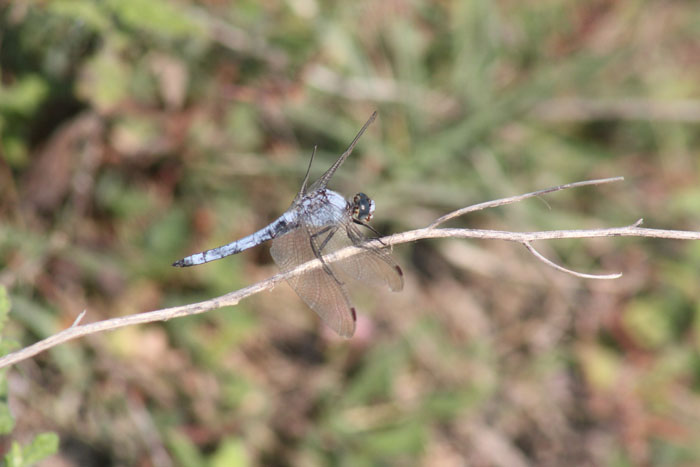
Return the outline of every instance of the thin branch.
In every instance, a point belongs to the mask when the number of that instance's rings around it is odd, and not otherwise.
[[[597,185],[619,181],[624,181],[624,176],[610,178],[591,180],[566,184],[553,187],[521,195],[485,202],[470,206],[451,212],[446,215],[441,217],[428,226],[428,228],[434,228],[443,223],[454,218],[459,217],[471,212],[518,202],[526,199],[565,189],[591,185]]]
[[[71,328],[78,326],[86,314],[86,311],[88,310],[85,309],[78,315],[71,326]]]
[[[41,341],[0,358],[0,369],[27,359],[55,346],[83,336],[133,325],[167,320],[178,317],[203,313],[226,306],[232,306],[238,304],[240,300],[265,290],[269,290],[282,281],[320,267],[323,265],[318,259],[314,259],[285,274],[280,274],[234,292],[197,303],[164,309],[101,321],[89,324],[79,325],[80,316],[72,326]],[[395,234],[378,240],[386,247],[431,238],[467,238],[503,240],[528,244],[532,241],[573,238],[625,237],[642,237],[687,240],[700,240],[700,232],[652,229],[639,227],[641,219],[630,226],[603,229],[541,231],[531,232],[519,232],[429,227]],[[618,177],[610,179],[586,181],[559,186],[524,195],[483,203],[448,214],[430,225],[437,225],[444,221],[474,210],[497,206],[562,189],[604,183],[622,179]],[[351,246],[324,257],[325,263],[331,263],[365,251],[364,248]],[[560,270],[565,270],[540,255],[531,250],[535,256]]]
[[[622,273],[606,274],[599,274],[601,275],[582,273],[574,271],[557,264],[545,257],[540,253],[528,242],[522,242],[526,249],[541,261],[559,271],[573,275],[577,277],[591,279],[600,279],[605,280],[616,279],[622,276]]]

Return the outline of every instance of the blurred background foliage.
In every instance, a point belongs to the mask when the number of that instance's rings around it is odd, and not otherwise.
[[[183,270],[169,266],[174,259],[248,235],[284,212],[298,188],[314,143],[320,147],[313,173],[323,172],[375,108],[380,116],[330,185],[348,195],[362,189],[377,200],[376,229],[389,233],[423,226],[448,211],[478,202],[583,179],[624,175],[625,183],[568,191],[463,218],[452,225],[515,231],[629,225],[642,216],[649,227],[699,230],[700,10],[694,1],[444,1],[332,2],[328,1],[0,0],[0,285],[8,288],[13,305],[5,332],[25,346],[69,326],[81,310],[93,321],[206,299],[253,283],[276,273],[266,245],[209,265]],[[333,336],[284,284],[228,310],[90,337],[47,352],[9,371],[10,407],[18,423],[3,447],[52,430],[61,437],[59,452],[44,465],[486,465],[691,465],[700,463],[700,243],[630,238],[551,242],[538,245],[550,257],[581,271],[625,273],[619,281],[584,281],[551,270],[516,245],[495,242],[427,241],[394,249],[408,280],[403,293],[352,291],[361,314],[356,337],[346,341]]]

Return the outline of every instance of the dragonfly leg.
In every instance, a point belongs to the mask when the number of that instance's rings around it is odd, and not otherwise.
[[[319,247],[319,251],[322,252],[327,244],[336,232],[338,228],[339,227],[328,226],[317,232],[314,235],[314,237],[318,237],[323,234],[329,231],[331,231],[325,238]]]
[[[357,224],[361,225],[367,228],[377,235],[374,239],[384,246],[386,246],[386,245],[381,239],[381,234],[369,224],[361,220],[353,218],[353,222]]]
[[[315,256],[321,261],[324,271],[334,279],[339,285],[343,285],[343,282],[339,280],[330,268],[323,257],[321,252],[328,242],[330,240],[337,230],[337,227],[333,228],[333,226],[327,226],[321,230],[311,235],[309,239],[312,250]],[[332,230],[326,237],[319,248],[318,244],[317,246],[316,238]]]

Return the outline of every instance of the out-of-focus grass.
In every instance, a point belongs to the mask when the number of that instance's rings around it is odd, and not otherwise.
[[[698,108],[683,116],[667,110],[678,101],[692,107],[699,90],[698,9],[690,2],[353,2],[195,2],[74,0],[62,2],[0,2],[0,284],[8,288],[14,303],[7,332],[26,345],[70,325],[83,308],[91,321],[204,299],[250,284],[276,272],[265,246],[204,266],[183,270],[170,267],[172,260],[252,233],[285,211],[299,186],[313,145],[320,145],[313,173],[322,174],[375,108],[380,115],[331,185],[346,194],[365,190],[377,200],[376,226],[382,233],[423,226],[445,212],[472,203],[582,179],[625,175],[624,184],[569,191],[457,220],[454,225],[519,230],[627,225],[644,216],[646,226],[698,230]],[[698,262],[698,244],[641,239],[550,242],[539,246],[546,254],[580,270],[625,272],[614,282],[581,281],[551,270],[511,245],[492,242],[432,241],[395,248],[408,282],[402,294],[352,290],[361,314],[357,336],[346,342],[332,337],[286,285],[219,312],[91,337],[50,351],[9,373],[18,439],[51,429],[60,434],[62,460],[70,464],[179,465],[364,465],[389,464],[580,465],[694,464],[700,462]],[[619,112],[632,101],[649,103],[653,112]],[[571,118],[570,102],[579,112],[598,104],[603,110]]]

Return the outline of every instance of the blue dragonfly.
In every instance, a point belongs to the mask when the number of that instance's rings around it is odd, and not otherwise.
[[[403,287],[403,272],[391,256],[390,249],[378,239],[369,242],[358,227],[362,226],[379,235],[369,224],[375,209],[375,202],[363,193],[358,193],[348,200],[338,193],[327,188],[330,179],[351,153],[361,136],[376,117],[375,111],[358,133],[347,149],[317,181],[307,187],[309,175],[315,152],[315,147],[301,187],[289,209],[274,221],[257,232],[228,244],[186,257],[175,262],[172,266],[183,267],[198,265],[236,254],[270,240],[272,257],[283,273],[291,271],[300,265],[317,258],[323,263],[320,267],[288,279],[289,284],[306,304],[319,315],[323,322],[343,337],[349,338],[354,334],[357,320],[356,311],[349,298],[346,286],[347,282],[353,280],[374,286],[387,286],[393,291],[400,291]],[[353,256],[329,263],[323,257],[350,245],[359,246],[363,251]]]

